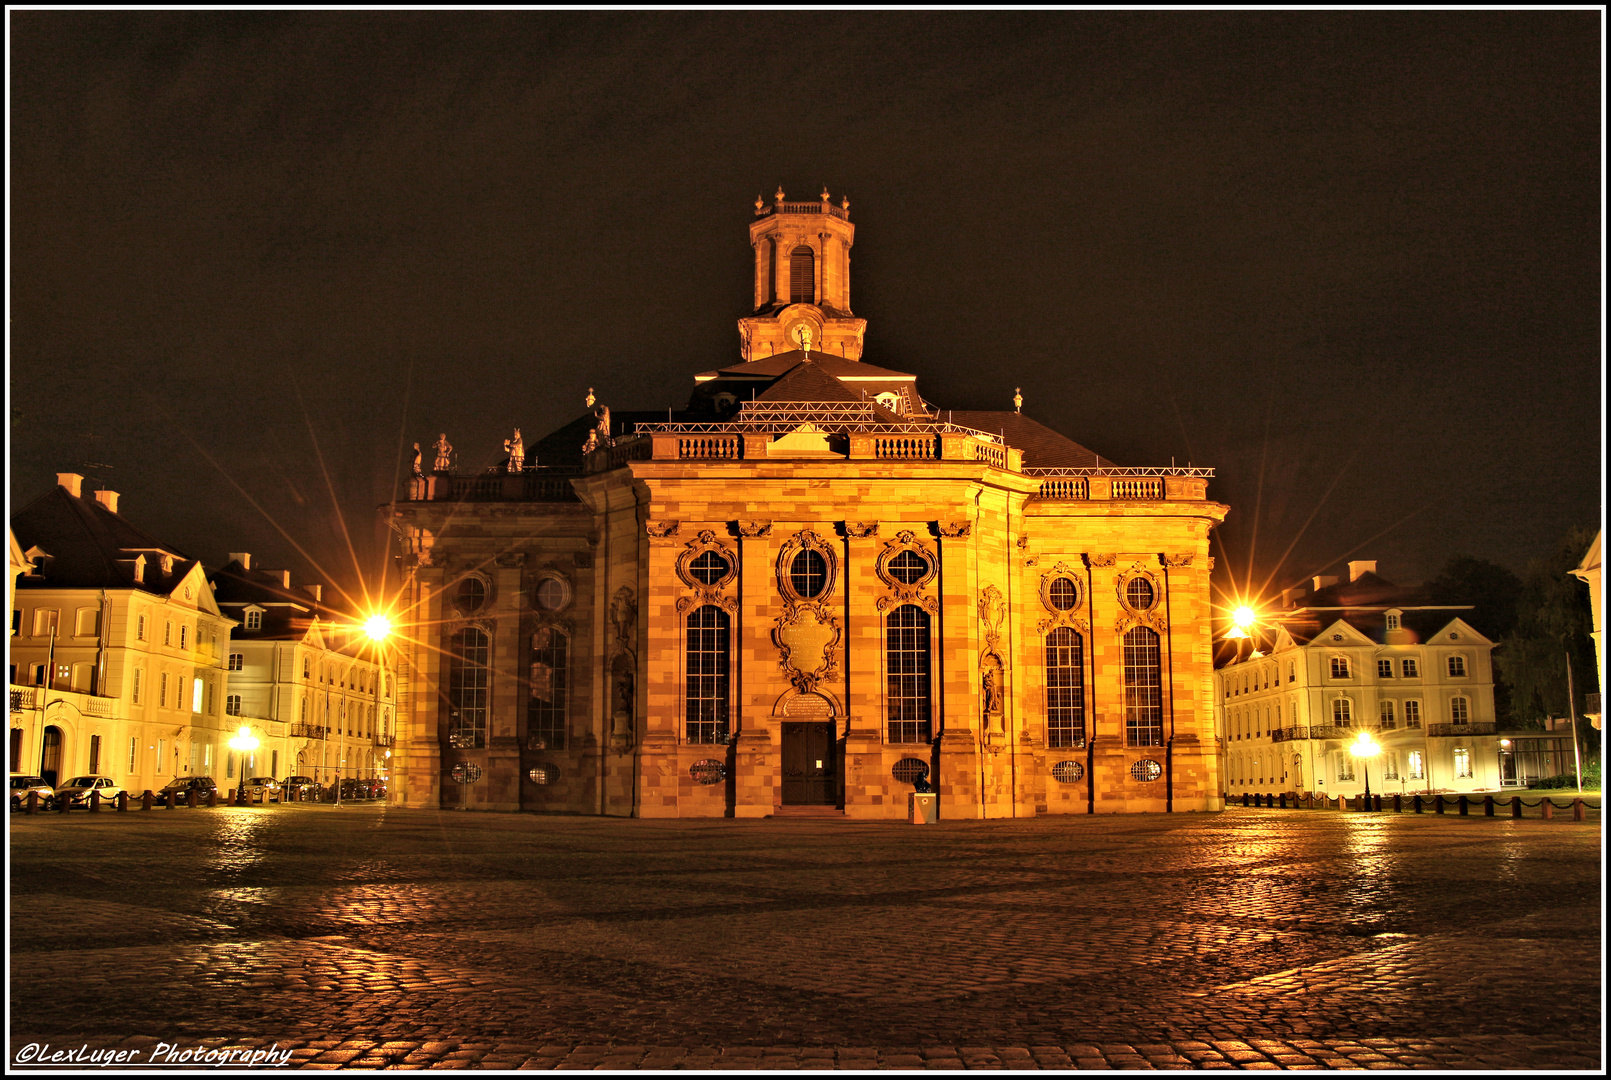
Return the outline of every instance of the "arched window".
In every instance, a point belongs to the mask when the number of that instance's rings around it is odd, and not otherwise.
[[[1339,697],[1333,701],[1333,718],[1335,726],[1351,726],[1352,722],[1351,709],[1351,701],[1345,697]]]
[[[789,263],[790,273],[790,303],[800,303],[811,304],[815,302],[815,287],[814,254],[810,246],[800,245],[791,250]]]
[[[895,608],[887,618],[887,683],[888,741],[892,743],[918,743],[931,741],[930,700],[930,616],[919,606],[908,604]]]
[[[729,667],[729,616],[717,606],[704,605],[689,613],[687,623],[686,690],[686,738],[689,743],[710,743],[725,742],[728,731]]]
[[[1082,747],[1085,743],[1083,696],[1083,643],[1080,635],[1069,627],[1058,627],[1046,636],[1045,647],[1048,744],[1052,747]]]
[[[449,736],[451,745],[461,748],[485,748],[488,704],[488,637],[480,628],[466,627],[453,634],[450,643],[449,688]]]
[[[531,641],[529,701],[528,706],[528,743],[541,742],[551,749],[565,749],[566,743],[569,639],[563,631],[554,627],[540,627],[533,633]]]
[[[1127,743],[1131,746],[1163,746],[1163,718],[1159,638],[1156,632],[1146,627],[1133,627],[1124,636],[1124,673]]]

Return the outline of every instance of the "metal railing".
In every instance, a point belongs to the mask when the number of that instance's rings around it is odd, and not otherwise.
[[[322,740],[327,739],[331,729],[324,726],[301,723],[292,723],[289,729],[289,736],[293,738],[305,738]]]
[[[1476,722],[1463,724],[1447,723],[1429,724],[1426,728],[1426,734],[1430,737],[1448,737],[1482,735],[1491,735],[1496,733],[1496,724],[1492,722]]]
[[[1215,474],[1215,469],[1206,467],[1139,467],[1091,466],[1087,467],[1031,467],[1022,470],[1025,475],[1051,477],[1101,476],[1116,477],[1185,477],[1212,478]]]
[[[1309,728],[1305,726],[1292,726],[1286,728],[1272,730],[1270,734],[1273,742],[1283,742],[1309,739],[1311,737]]]

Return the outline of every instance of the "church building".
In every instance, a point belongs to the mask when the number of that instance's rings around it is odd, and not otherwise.
[[[433,461],[416,460],[406,497],[383,509],[399,539],[407,586],[392,799],[407,805],[655,817],[821,814],[861,818],[904,818],[914,787],[932,785],[943,819],[1218,809],[1222,806],[1212,664],[1209,534],[1228,509],[1207,496],[1211,469],[1118,465],[1018,411],[944,408],[922,396],[916,374],[864,360],[865,321],[851,310],[849,200],[788,201],[780,188],[771,204],[758,199],[748,234],[755,264],[752,311],[740,320],[738,362],[693,372],[691,397],[680,410],[624,414],[587,399],[589,412],[530,446],[515,431],[504,463],[484,473],[456,472],[447,436],[438,437]]]

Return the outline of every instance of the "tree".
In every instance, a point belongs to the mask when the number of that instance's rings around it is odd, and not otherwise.
[[[1587,529],[1572,529],[1549,557],[1530,561],[1516,604],[1516,624],[1496,655],[1496,666],[1511,689],[1511,709],[1514,719],[1529,721],[1568,715],[1569,705],[1580,718],[1579,733],[1588,749],[1598,746],[1597,732],[1582,720],[1583,694],[1599,690],[1591,634],[1591,612],[1586,584],[1570,575],[1594,537]],[[1568,703],[1568,661],[1570,665],[1576,701]]]
[[[1478,631],[1497,643],[1503,643],[1516,626],[1523,582],[1514,572],[1498,564],[1469,555],[1458,555],[1449,561],[1439,576],[1426,585],[1429,600],[1435,604],[1473,604],[1473,610],[1462,617]],[[1511,700],[1511,688],[1496,664],[1494,690],[1496,717],[1515,720]]]

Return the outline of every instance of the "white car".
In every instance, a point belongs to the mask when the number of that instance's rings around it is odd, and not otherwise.
[[[58,800],[66,799],[70,807],[79,806],[88,806],[92,791],[98,793],[102,804],[115,800],[125,789],[109,777],[98,775],[85,775],[70,779],[56,789],[55,795]]]

